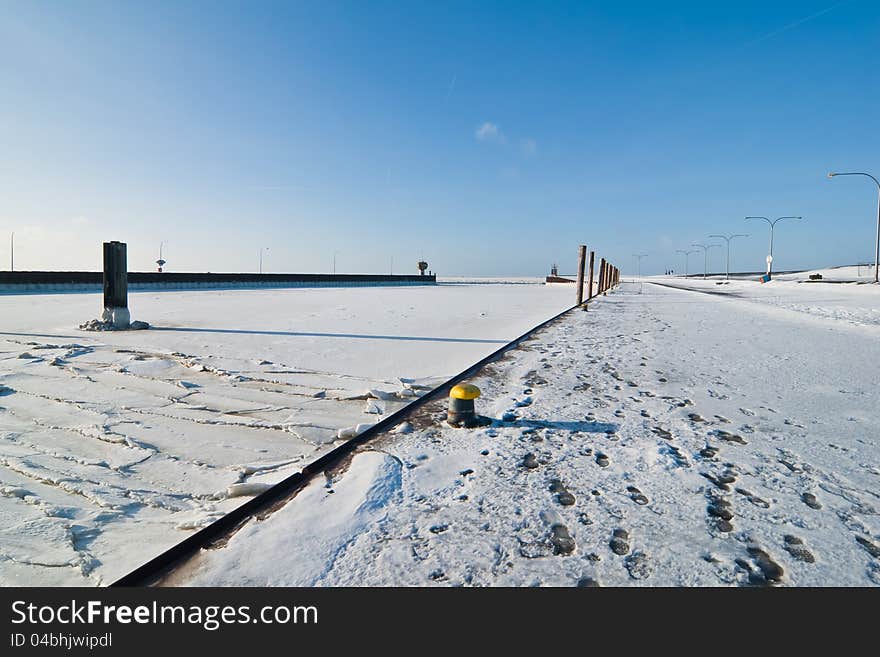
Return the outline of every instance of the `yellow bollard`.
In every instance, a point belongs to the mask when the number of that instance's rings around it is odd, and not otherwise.
[[[447,422],[452,426],[458,428],[462,427],[471,428],[478,426],[483,423],[475,410],[475,401],[481,394],[479,388],[471,384],[463,383],[455,386],[450,390]]]

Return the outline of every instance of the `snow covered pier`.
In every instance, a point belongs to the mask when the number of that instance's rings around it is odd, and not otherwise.
[[[880,585],[880,459],[878,450],[880,394],[875,380],[880,354],[877,289],[859,286],[828,303],[829,288],[776,286],[776,296],[788,296],[784,303],[759,296],[770,292],[754,283],[737,283],[733,295],[708,284],[689,290],[623,284],[618,292],[595,300],[589,312],[570,312],[470,379],[483,390],[478,411],[493,418],[491,426],[467,430],[445,426],[445,399],[426,404],[395,429],[365,446],[345,465],[312,482],[289,503],[245,525],[221,547],[200,554],[165,580],[169,584],[218,585],[786,585]],[[847,314],[814,310],[847,306]]]

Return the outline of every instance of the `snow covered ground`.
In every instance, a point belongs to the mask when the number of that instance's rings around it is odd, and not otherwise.
[[[77,325],[100,314],[100,294],[0,295],[0,585],[107,584],[184,538],[188,534],[332,448],[349,427],[374,422],[574,302],[574,290],[533,285],[459,284],[430,287],[286,289],[130,293],[131,316],[154,325],[149,331],[92,333],[76,330]]]
[[[732,295],[757,303],[766,304],[816,317],[822,317],[861,326],[880,326],[880,286],[863,284],[873,279],[873,269],[849,267],[775,276],[773,280],[765,285],[752,280],[732,280],[728,282],[719,277],[706,279],[658,277],[654,279],[645,279],[672,286],[692,288]],[[823,274],[823,281],[809,281],[808,276],[812,273]]]
[[[688,280],[660,281],[693,290],[627,283],[583,312],[569,313],[472,379],[484,392],[477,409],[494,420],[490,427],[455,430],[443,424],[444,402],[430,403],[397,429],[360,450],[345,466],[306,487],[293,501],[262,520],[249,522],[221,548],[203,552],[167,579],[168,584],[253,585],[746,585],[750,584],[880,586],[880,386],[880,327],[873,321],[880,299],[872,286],[744,282],[722,287]]]

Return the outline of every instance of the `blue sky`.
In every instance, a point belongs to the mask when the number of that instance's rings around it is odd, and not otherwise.
[[[870,170],[880,177],[879,3],[874,0],[710,3],[704,2],[361,2],[341,3],[21,2],[3,0],[0,14],[0,267],[7,268],[9,232],[16,232],[16,269],[97,269],[102,239],[127,240],[131,270],[151,269],[163,239],[169,270],[254,271],[263,246],[267,271],[329,271],[335,252],[339,272],[375,272],[412,271],[421,256],[441,275],[543,275],[553,261],[572,271],[579,242],[631,270],[633,252],[647,252],[643,272],[683,267],[675,251],[711,233],[750,232],[734,249],[734,268],[761,269],[767,249],[767,227],[743,221],[745,215],[804,215],[805,222],[778,225],[774,268],[823,266],[871,260],[876,226],[876,192],[865,178],[826,179],[828,170]],[[722,268],[721,250],[713,251],[713,268]]]

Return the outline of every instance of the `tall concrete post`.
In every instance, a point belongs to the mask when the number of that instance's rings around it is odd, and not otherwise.
[[[127,244],[116,241],[103,243],[103,275],[104,307],[102,319],[112,324],[115,329],[127,329],[130,325],[130,315],[128,307],[127,290]]]

